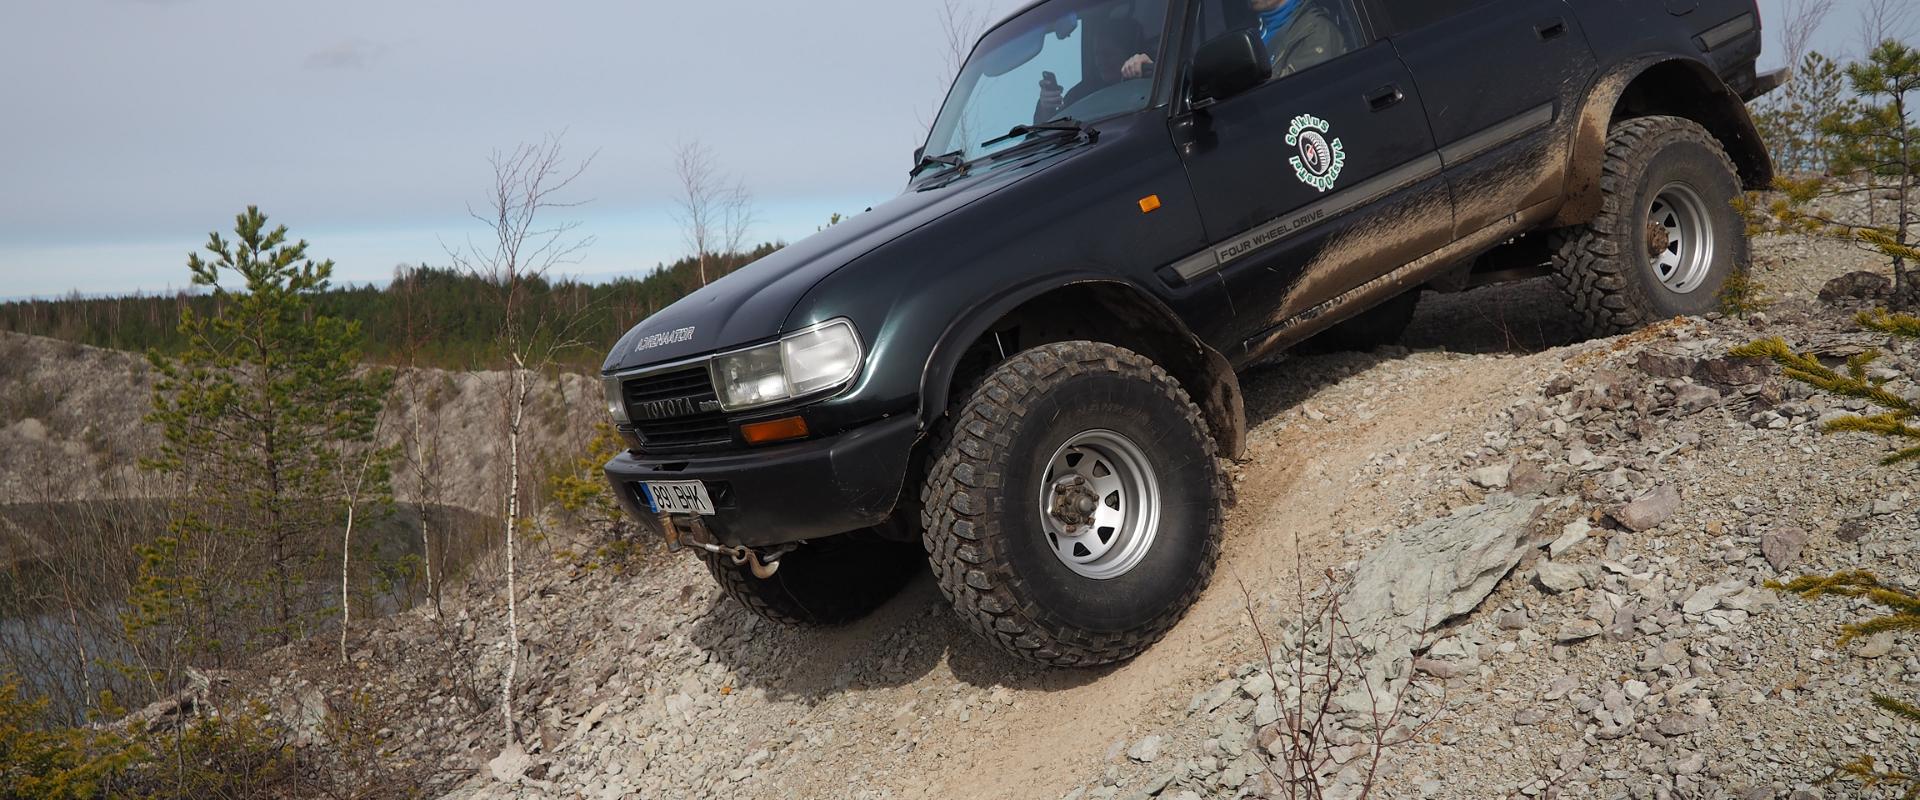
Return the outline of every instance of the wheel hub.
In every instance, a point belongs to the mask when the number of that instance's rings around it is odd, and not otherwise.
[[[1136,567],[1149,551],[1157,532],[1162,493],[1156,475],[1143,450],[1126,436],[1110,430],[1090,430],[1069,438],[1050,458],[1038,486],[1037,504],[1047,545],[1067,568],[1084,577],[1102,581],[1122,576]]]
[[[1074,532],[1080,527],[1091,523],[1100,500],[1088,487],[1085,477],[1078,474],[1070,474],[1055,481],[1053,487],[1053,503],[1049,515],[1067,528],[1068,532]]]
[[[1647,241],[1647,258],[1652,259],[1658,259],[1668,248],[1671,243],[1671,238],[1667,229],[1662,225],[1650,220],[1646,225]]]
[[[1648,265],[1655,278],[1669,290],[1679,294],[1688,294],[1701,287],[1710,275],[1715,256],[1716,236],[1714,219],[1698,192],[1687,184],[1676,182],[1667,185],[1656,192],[1647,210],[1646,233]]]

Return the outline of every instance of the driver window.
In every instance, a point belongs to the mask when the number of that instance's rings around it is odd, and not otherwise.
[[[1358,49],[1362,45],[1361,27],[1352,0],[1204,0],[1200,6],[1196,45],[1235,30],[1253,30],[1264,41],[1273,66],[1272,79],[1283,78],[1321,64]]]

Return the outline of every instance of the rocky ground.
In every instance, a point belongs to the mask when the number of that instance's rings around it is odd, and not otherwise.
[[[320,678],[289,667],[281,688],[358,681],[396,698],[396,738],[424,744],[461,783],[454,797],[1051,797],[1096,798],[1286,796],[1278,776],[1300,772],[1297,740],[1281,734],[1289,715],[1320,709],[1327,585],[1347,587],[1341,621],[1365,632],[1333,644],[1346,679],[1330,699],[1310,766],[1334,797],[1355,797],[1369,776],[1374,797],[1853,797],[1858,787],[1815,784],[1836,763],[1865,753],[1898,763],[1915,752],[1920,732],[1869,706],[1871,693],[1913,696],[1920,665],[1908,643],[1883,637],[1836,649],[1837,627],[1862,615],[1847,601],[1780,597],[1763,582],[1861,565],[1914,585],[1917,491],[1910,472],[1876,465],[1887,449],[1861,436],[1817,432],[1820,422],[1860,407],[1818,396],[1726,351],[1773,334],[1830,358],[1889,343],[1853,328],[1845,312],[1796,295],[1755,319],[1683,319],[1623,338],[1558,345],[1549,315],[1511,347],[1512,327],[1486,323],[1491,297],[1534,304],[1548,289],[1524,284],[1429,303],[1409,348],[1283,361],[1248,374],[1254,445],[1234,471],[1237,496],[1221,575],[1189,618],[1162,644],[1134,662],[1098,671],[1042,671],[1003,657],[956,624],[931,580],[921,579],[874,617],[839,631],[787,631],[735,609],[690,559],[654,557],[621,571],[550,560],[530,572],[523,606],[522,748],[507,748],[490,697],[503,663],[497,592],[483,585],[441,624],[422,613],[390,621],[361,644],[354,669]],[[1910,375],[1920,354],[1907,346],[1881,366]],[[1427,331],[1451,329],[1469,353],[1435,347]]]
[[[695,560],[648,551],[627,562],[585,557],[562,523],[533,539],[521,585],[520,746],[507,746],[496,699],[505,657],[500,584],[483,573],[439,615],[421,608],[357,632],[347,666],[322,642],[272,655],[247,680],[291,727],[322,738],[324,717],[355,705],[378,725],[390,762],[423,765],[453,797],[1214,798],[1288,795],[1281,778],[1310,774],[1335,797],[1387,797],[1797,798],[1874,796],[1853,785],[1816,785],[1835,763],[1868,753],[1897,764],[1913,759],[1920,732],[1871,707],[1869,695],[1920,696],[1920,661],[1909,640],[1876,638],[1836,648],[1837,627],[1864,614],[1849,602],[1780,596],[1764,582],[1862,565],[1909,587],[1919,585],[1915,473],[1877,465],[1887,448],[1860,435],[1819,433],[1820,422],[1857,408],[1782,382],[1773,368],[1727,358],[1729,348],[1768,335],[1831,358],[1889,345],[1816,296],[1829,279],[1870,262],[1845,246],[1765,238],[1755,243],[1758,275],[1782,302],[1760,317],[1677,320],[1616,340],[1578,341],[1550,284],[1533,282],[1427,299],[1402,348],[1277,361],[1244,375],[1253,427],[1247,459],[1233,467],[1235,494],[1220,573],[1197,606],[1164,642],[1130,663],[1093,671],[1042,670],[1004,657],[962,628],[928,576],[870,618],[843,629],[797,632],[762,623],[724,599]],[[1905,345],[1879,366],[1911,376],[1920,353]]]

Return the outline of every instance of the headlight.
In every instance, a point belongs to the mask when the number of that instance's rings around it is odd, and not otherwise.
[[[723,408],[728,411],[737,411],[815,394],[845,385],[858,374],[863,356],[858,336],[849,320],[837,319],[788,335],[778,342],[714,357],[712,366],[715,385]]]
[[[616,377],[603,378],[604,394],[608,409],[616,424],[627,424],[631,421],[627,412],[623,390],[623,381]]]

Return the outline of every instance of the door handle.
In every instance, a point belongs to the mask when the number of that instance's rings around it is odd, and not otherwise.
[[[1377,112],[1385,110],[1401,102],[1405,96],[1398,84],[1389,84],[1369,92],[1365,98],[1370,110]]]
[[[1565,35],[1568,31],[1568,26],[1564,19],[1556,18],[1535,25],[1536,35],[1543,41],[1550,41]]]

